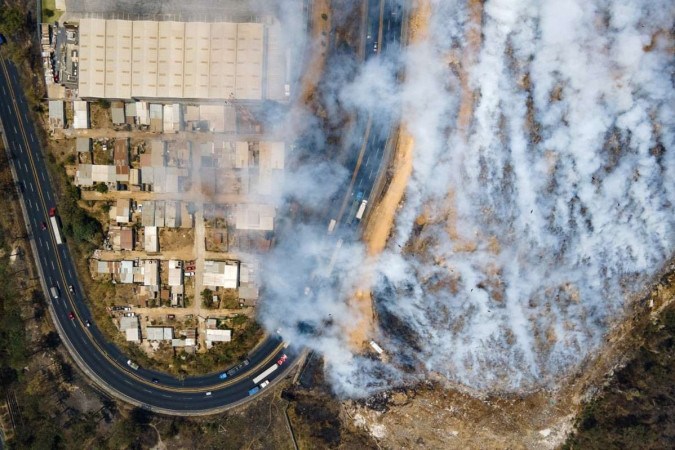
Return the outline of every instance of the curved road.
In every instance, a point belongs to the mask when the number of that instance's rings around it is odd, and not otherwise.
[[[115,346],[107,342],[92,320],[77,278],[77,273],[67,246],[56,244],[47,212],[57,205],[40,145],[32,122],[28,116],[28,108],[15,66],[0,58],[0,121],[15,177],[19,182],[27,226],[40,272],[47,290],[53,286],[58,287],[60,294],[58,299],[49,298],[52,316],[61,337],[80,367],[103,389],[131,403],[160,413],[180,415],[213,413],[238,404],[249,398],[248,391],[255,386],[252,380],[274,364],[284,353],[289,356],[281,368],[265,378],[271,382],[285,374],[298,358],[298,353],[285,348],[279,336],[269,337],[248,356],[249,364],[224,381],[216,374],[178,379],[169,375],[142,368],[134,370],[126,364],[128,358]],[[393,119],[387,118],[379,130],[371,135],[364,133],[365,144],[355,150],[353,177],[345,196],[345,202],[358,190],[363,190],[367,199],[377,174],[382,169],[382,157]],[[370,34],[366,40],[366,59],[375,56],[390,46],[398,51],[401,26],[401,12],[391,0],[369,0],[368,22],[373,24],[379,19],[378,35]],[[73,311],[76,319],[70,321],[68,314]],[[43,222],[48,224],[47,230],[40,229]],[[74,286],[74,294],[68,291],[68,285]],[[88,328],[83,323],[88,320],[93,324]],[[380,40],[379,46],[374,44],[374,39]]]
[[[209,413],[236,404],[249,397],[248,391],[255,386],[251,380],[270,366],[286,352],[290,356],[281,368],[291,367],[297,355],[283,348],[281,340],[277,337],[269,337],[249,355],[250,364],[241,370],[231,379],[221,380],[217,374],[180,379],[142,368],[133,371],[126,363],[128,358],[115,346],[107,342],[92,320],[92,327],[85,327],[84,322],[92,319],[84,300],[73,261],[66,245],[56,245],[48,215],[49,208],[56,206],[56,200],[33,124],[28,115],[28,105],[24,97],[16,68],[12,64],[0,59],[0,117],[13,168],[25,207],[28,229],[35,246],[37,262],[47,288],[55,286],[61,291],[58,299],[50,298],[52,315],[62,338],[80,365],[101,387],[145,408],[168,414]],[[271,381],[284,374],[285,370],[277,370],[267,378]],[[76,313],[74,321],[67,318],[70,311]],[[68,290],[69,284],[75,287],[72,295]],[[49,226],[42,231],[43,221]],[[152,383],[154,377],[159,383]]]

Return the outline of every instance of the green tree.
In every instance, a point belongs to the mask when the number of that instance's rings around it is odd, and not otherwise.
[[[102,193],[107,193],[109,189],[108,188],[107,184],[103,183],[98,183],[95,188],[97,192]]]
[[[202,305],[207,308],[213,308],[213,303],[212,299],[213,295],[213,291],[207,288],[201,292],[202,301]]]
[[[12,36],[23,30],[26,25],[26,18],[24,14],[18,6],[14,6],[10,7],[5,7],[3,11],[0,12],[0,30],[5,34]]]

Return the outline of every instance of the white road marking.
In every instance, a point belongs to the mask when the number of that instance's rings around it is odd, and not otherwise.
[[[31,207],[32,209],[32,203],[30,199],[26,199],[30,209]]]
[[[2,86],[3,95],[4,93],[6,96],[6,92],[4,86]]]
[[[5,105],[7,106],[8,113],[9,111],[11,114],[11,110],[9,104]]]
[[[29,182],[29,187],[30,185],[31,192],[34,192],[34,188],[32,183]]]
[[[16,135],[17,133],[18,135],[18,131],[15,124],[13,127]]]
[[[41,248],[43,244],[42,239],[38,239],[38,243]]]
[[[50,250],[49,241],[45,241],[45,244],[48,251]]]
[[[73,277],[72,273],[69,267],[68,272],[68,274],[72,279]]]
[[[50,196],[49,191],[45,191],[47,199],[51,201],[51,197]]]
[[[54,261],[52,259],[50,262],[53,269],[54,271],[55,269]]]
[[[18,143],[18,148],[20,153],[23,153],[23,150],[21,145],[19,144]]]
[[[30,136],[31,142],[34,142],[34,139],[32,133],[28,136]]]
[[[26,171],[27,172],[28,172],[28,168],[26,163],[25,160],[23,164]]]
[[[44,182],[45,180],[46,182],[45,175],[44,171],[41,171],[41,176]]]

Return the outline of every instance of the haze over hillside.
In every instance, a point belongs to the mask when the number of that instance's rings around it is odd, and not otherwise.
[[[414,139],[414,168],[388,249],[376,263],[375,296],[382,334],[375,337],[393,358],[389,364],[348,352],[346,333],[359,317],[345,302],[367,263],[360,244],[344,245],[337,260],[338,286],[324,284],[311,296],[302,295],[309,275],[334,246],[324,239],[325,224],[309,225],[296,232],[297,239],[279,243],[266,267],[267,296],[262,319],[272,330],[280,326],[291,341],[319,350],[326,356],[328,373],[337,393],[350,396],[366,394],[404,380],[417,379],[430,370],[469,387],[485,391],[510,391],[551,385],[597,349],[634,294],[640,291],[673,253],[675,224],[671,208],[675,200],[673,144],[672,43],[668,40],[672,6],[667,1],[578,1],[574,2],[505,0],[486,2],[477,24],[464,1],[433,1],[427,39],[399,54],[370,61],[345,86],[342,67],[328,67],[327,93],[352,111],[400,111]],[[343,167],[328,162],[286,178],[287,192],[319,207],[346,175]],[[405,67],[405,81],[398,85],[395,71]]]

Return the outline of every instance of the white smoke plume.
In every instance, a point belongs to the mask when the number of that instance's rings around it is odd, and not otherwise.
[[[394,358],[390,365],[351,353],[343,333],[357,318],[345,301],[366,262],[361,244],[345,242],[335,261],[334,272],[340,276],[320,283],[309,296],[303,289],[319,277],[336,246],[321,227],[302,226],[285,235],[266,262],[264,299],[260,319],[271,329],[281,327],[286,338],[324,353],[328,375],[338,395],[362,396],[400,381],[421,377],[429,370],[472,388],[487,391],[512,391],[552,385],[596,350],[613,323],[620,318],[626,304],[672,256],[675,245],[673,125],[672,45],[673,6],[671,1],[607,0],[495,0],[484,2],[482,43],[468,81],[477,94],[473,117],[467,130],[458,130],[459,78],[447,63],[447,54],[465,50],[464,31],[468,14],[464,1],[436,0],[427,40],[402,52],[405,82],[396,82],[397,64],[388,59],[366,63],[348,83],[327,83],[326,93],[346,108],[374,113],[402,110],[415,140],[413,173],[389,248],[378,262],[376,296],[382,334],[377,338]],[[327,185],[350,176],[339,164],[323,161],[316,171],[307,165],[286,176],[287,194],[316,208],[337,193]],[[415,226],[416,217],[427,215],[426,226]]]

